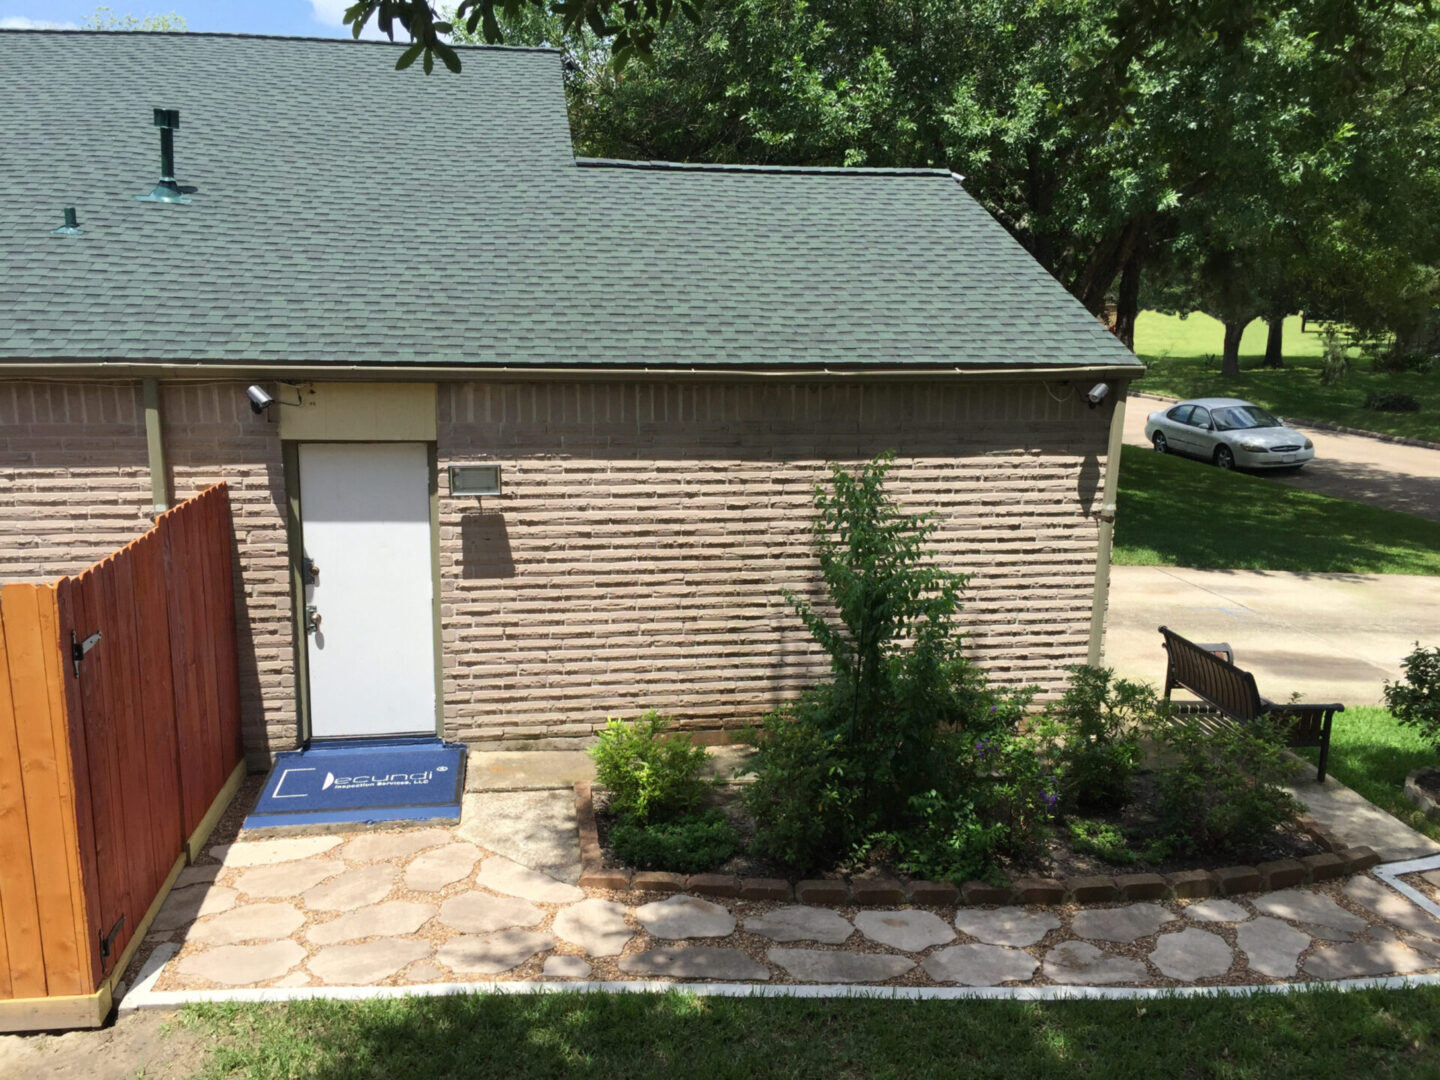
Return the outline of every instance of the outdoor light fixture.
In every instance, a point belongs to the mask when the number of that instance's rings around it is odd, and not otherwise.
[[[454,465],[448,467],[449,491],[452,496],[497,496],[501,494],[501,466],[497,464],[460,466]]]

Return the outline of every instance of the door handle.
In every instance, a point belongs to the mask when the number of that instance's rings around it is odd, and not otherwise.
[[[322,617],[314,605],[306,605],[304,609],[304,628],[307,635],[318,632],[322,621]]]

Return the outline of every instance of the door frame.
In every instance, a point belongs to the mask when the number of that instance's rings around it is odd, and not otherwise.
[[[307,637],[303,623],[305,587],[302,579],[303,535],[302,493],[300,483],[299,453],[302,443],[356,443],[351,439],[282,439],[282,468],[286,497],[286,524],[292,618],[292,664],[295,675],[295,696],[298,745],[311,743],[312,733]],[[370,442],[420,443],[426,447],[430,540],[432,607],[432,642],[436,737],[444,739],[443,657],[441,623],[441,586],[439,532],[438,452],[435,440],[377,438],[364,440]]]

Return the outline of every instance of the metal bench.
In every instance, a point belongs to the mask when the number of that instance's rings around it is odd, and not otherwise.
[[[1288,745],[1292,747],[1319,747],[1317,780],[1323,782],[1326,777],[1330,738],[1334,714],[1345,711],[1343,704],[1323,704],[1275,703],[1259,694],[1253,674],[1235,666],[1233,651],[1227,643],[1200,644],[1191,641],[1162,625],[1160,629],[1168,656],[1164,695],[1167,703],[1174,688],[1183,688],[1194,694],[1215,713],[1238,723],[1251,722],[1263,716],[1277,720],[1286,731]]]

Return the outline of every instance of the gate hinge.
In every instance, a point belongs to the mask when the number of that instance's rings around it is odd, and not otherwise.
[[[71,654],[75,677],[78,678],[80,674],[80,662],[85,656],[101,639],[101,632],[97,631],[90,635],[82,641],[78,640],[76,633],[72,629],[71,634]]]
[[[109,958],[114,942],[125,922],[125,915],[122,913],[117,921],[106,934],[101,937],[100,944],[102,967],[104,961]]]

